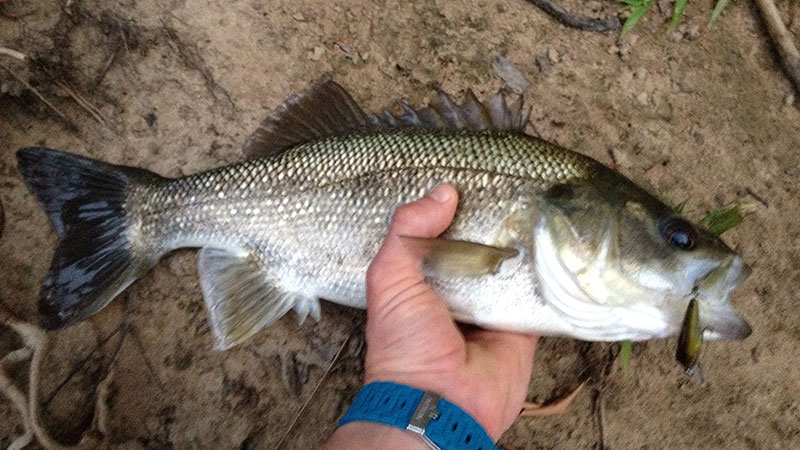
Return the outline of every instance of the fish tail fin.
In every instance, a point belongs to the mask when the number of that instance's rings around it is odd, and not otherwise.
[[[130,193],[135,186],[156,182],[164,178],[142,169],[109,164],[59,151],[42,148],[25,148],[17,151],[18,167],[28,186],[50,219],[58,235],[58,243],[49,270],[43,279],[39,303],[40,322],[46,329],[60,329],[87,318],[100,310],[118,294],[155,264],[160,256],[155,252],[145,252],[137,242],[138,233],[130,227],[133,221],[127,209]]]

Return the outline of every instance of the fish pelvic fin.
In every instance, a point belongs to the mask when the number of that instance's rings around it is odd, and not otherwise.
[[[242,342],[257,332],[278,320],[298,303],[299,299],[297,295],[282,290],[276,287],[262,261],[252,252],[245,249],[221,249],[206,247],[199,252],[198,259],[200,282],[208,313],[210,326],[215,339],[215,349],[225,350]]]
[[[498,131],[523,132],[529,120],[530,108],[525,109],[522,97],[501,90],[481,103],[470,89],[465,92],[462,104],[457,104],[446,92],[438,91],[437,99],[425,107],[413,108],[405,102],[401,103],[402,112],[398,115],[384,109],[381,113],[366,114],[344,88],[329,78],[325,77],[288,99],[271,113],[258,127],[244,144],[243,150],[246,157],[253,158],[274,156],[291,147],[318,139],[351,134],[388,130],[409,129],[463,131]]]
[[[38,306],[41,325],[48,329],[59,329],[76,323],[89,317],[100,310],[125,288],[155,265],[159,257],[137,249],[136,234],[131,228],[131,219],[125,206],[134,185],[155,182],[161,179],[158,175],[138,168],[113,165],[59,151],[42,148],[25,148],[17,151],[18,167],[29,188],[49,217],[59,239],[49,270],[43,280]]]

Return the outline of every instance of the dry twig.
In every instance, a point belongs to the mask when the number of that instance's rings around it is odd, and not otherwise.
[[[77,93],[69,86],[65,83],[61,81],[56,81],[55,84],[64,91],[80,106],[84,109],[99,123],[110,129],[111,128],[102,113],[93,105]]]
[[[283,443],[302,415],[315,396],[317,392],[333,368],[348,343],[352,337],[353,333],[352,330],[344,340],[328,367],[313,390],[310,396],[304,403],[293,419],[276,445],[274,449],[281,449]]]
[[[0,55],[4,55],[12,57],[18,59],[22,61],[25,61],[27,57],[24,53],[19,52],[19,51],[4,47],[0,47]]]
[[[72,129],[77,129],[73,122],[60,110],[51,103],[37,90],[10,68],[4,64],[0,62],[0,68],[4,69],[8,72],[21,83],[29,90],[35,95],[46,105],[68,124]]]
[[[800,94],[800,53],[794,43],[791,35],[784,24],[776,7],[773,0],[756,0],[756,3],[761,13],[762,18],[773,43],[781,58],[785,69],[793,82],[795,88]]]

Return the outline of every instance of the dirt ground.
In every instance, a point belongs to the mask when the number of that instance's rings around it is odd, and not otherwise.
[[[752,205],[755,212],[725,237],[753,268],[753,275],[734,293],[734,303],[755,329],[747,341],[709,343],[702,359],[706,382],[692,385],[674,361],[674,340],[635,344],[631,371],[624,377],[613,360],[616,346],[545,338],[540,346],[530,398],[542,401],[559,397],[589,375],[593,379],[565,416],[536,420],[519,420],[500,440],[508,449],[617,449],[696,448],[753,449],[800,448],[800,332],[795,281],[800,278],[799,186],[800,116],[794,97],[751,2],[731,2],[717,25],[708,29],[709,2],[690,2],[681,25],[673,32],[666,27],[669,1],[659,2],[635,30],[619,43],[616,36],[565,29],[522,0],[480,0],[392,2],[381,0],[277,0],[191,1],[9,0],[0,7],[18,19],[0,16],[0,45],[31,57],[25,61],[0,53],[0,195],[8,218],[0,250],[0,301],[23,318],[36,323],[36,295],[55,243],[55,234],[17,172],[14,151],[28,145],[48,146],[178,176],[240,160],[242,143],[267,112],[289,95],[327,73],[348,88],[366,110],[376,110],[404,98],[417,105],[432,99],[435,85],[453,93],[470,86],[482,97],[504,85],[492,64],[498,54],[508,59],[531,82],[525,98],[534,108],[528,131],[616,166],[636,181],[674,199],[689,199],[688,216],[698,218],[710,209],[736,201]],[[42,379],[43,422],[63,442],[75,442],[92,414],[92,393],[117,345],[116,335],[97,352],[89,353],[128,315],[131,326],[114,362],[109,403],[109,447],[127,449],[311,448],[330,433],[360,386],[364,313],[325,303],[322,321],[298,326],[292,313],[242,346],[226,352],[213,352],[192,251],[181,251],[169,256],[95,318],[53,335]],[[5,448],[23,429],[15,409],[2,397],[0,413],[0,447]],[[619,11],[616,1],[571,2],[564,5],[593,16]],[[0,328],[0,356],[21,345],[8,328]],[[89,361],[51,400],[47,398],[86,354]],[[20,82],[27,81],[64,115],[63,119]],[[319,384],[312,401],[291,428],[292,421]],[[319,381],[341,348],[341,355],[323,383]],[[16,374],[21,386],[26,374],[23,366]]]

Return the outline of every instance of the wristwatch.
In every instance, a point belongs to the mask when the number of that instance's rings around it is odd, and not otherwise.
[[[499,450],[485,431],[475,419],[456,405],[449,402],[437,394],[408,386],[390,382],[373,382],[363,387],[340,422],[339,426],[352,422],[361,421],[377,422],[407,430],[418,434],[431,449],[442,450]]]

